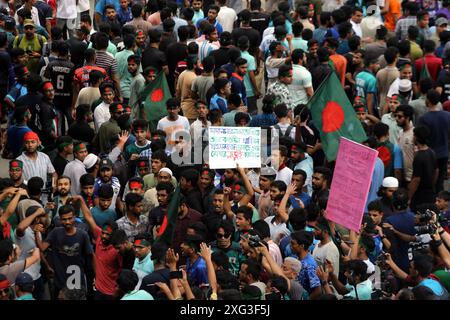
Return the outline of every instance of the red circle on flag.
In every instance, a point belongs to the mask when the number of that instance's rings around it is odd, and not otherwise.
[[[345,116],[344,112],[340,105],[333,101],[329,101],[322,112],[322,128],[323,132],[327,133],[332,132],[339,130],[344,122]]]
[[[378,153],[379,152],[378,156],[383,162],[385,167],[388,167],[390,164],[392,159],[390,149],[385,146],[381,146],[377,148]]]
[[[162,100],[163,99],[164,93],[162,89],[160,88],[159,88],[152,92],[150,99],[153,102],[158,102]]]

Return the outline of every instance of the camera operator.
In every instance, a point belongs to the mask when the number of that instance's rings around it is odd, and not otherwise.
[[[450,192],[444,190],[442,191],[441,191],[437,194],[435,203],[437,207],[439,210],[439,217],[440,222],[444,229],[448,232],[450,232],[450,228],[448,222],[450,218],[450,212],[449,208],[450,200]]]
[[[414,235],[416,233],[414,229],[415,221],[415,216],[408,208],[408,194],[407,190],[403,188],[399,188],[393,195],[392,203],[393,205],[394,213],[386,219],[382,226],[385,228],[389,229],[394,233],[395,237],[391,247],[392,257],[395,263],[405,272],[409,269],[408,250],[409,246],[409,242],[415,241],[416,239]]]
[[[341,283],[334,273],[334,268],[332,263],[327,260],[325,267],[319,267],[317,273],[321,281],[323,293],[332,294],[334,293],[328,282],[330,279],[333,286],[339,294],[344,295],[343,299],[371,300],[373,288],[372,287],[372,282],[368,279],[367,268],[367,264],[360,260],[350,260],[344,263],[343,270],[344,268],[344,274],[347,279],[347,284],[345,285]]]
[[[397,277],[405,281],[408,286],[415,286],[413,287],[423,286],[427,287],[432,290],[434,294],[442,300],[449,300],[450,298],[448,291],[444,287],[436,278],[436,276],[432,274],[433,266],[433,259],[428,255],[423,253],[415,252],[415,253],[410,264],[409,274],[405,272],[398,267],[392,259],[391,254],[386,254],[387,257],[386,262],[393,271]]]
[[[382,204],[380,200],[374,200],[368,204],[368,215],[371,219],[374,227],[374,233],[373,237],[375,242],[377,257],[381,251],[386,250],[386,251],[390,250],[392,244],[390,240],[394,237],[393,233],[388,229],[382,228],[382,222],[384,218],[384,214]],[[375,261],[371,259],[373,263]]]

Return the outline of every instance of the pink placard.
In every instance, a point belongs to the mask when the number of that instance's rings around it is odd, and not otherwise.
[[[341,138],[328,200],[326,218],[339,224],[351,230],[359,231],[371,182],[376,160],[378,153],[377,151],[345,138]]]

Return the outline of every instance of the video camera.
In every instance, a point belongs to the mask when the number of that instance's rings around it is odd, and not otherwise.
[[[52,174],[48,173],[47,176],[46,183],[44,189],[42,189],[41,193],[43,194],[47,194],[47,202],[53,202],[53,183],[52,185],[53,178]]]
[[[262,239],[258,236],[260,235],[249,235],[248,239],[249,241],[249,246],[253,248],[261,247],[262,246],[261,241],[267,248],[267,245],[265,241],[261,240]]]

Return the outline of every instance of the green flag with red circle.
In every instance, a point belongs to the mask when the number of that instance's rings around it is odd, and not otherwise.
[[[162,242],[169,246],[172,244],[178,215],[180,203],[182,196],[180,186],[177,187],[171,196],[167,211],[163,218],[163,220],[159,229],[156,236],[155,242]]]
[[[344,137],[359,143],[364,142],[367,138],[366,134],[339,80],[334,72],[331,72],[319,87],[310,100],[307,105],[311,113],[313,122],[316,128],[320,131],[320,135],[323,149],[328,161],[332,161],[336,159],[337,153],[339,146],[340,138]]]
[[[147,84],[143,91],[141,95],[143,98],[143,112],[142,116],[149,121],[150,129],[152,131],[156,130],[157,124],[159,120],[167,115],[166,105],[166,101],[171,97],[171,95],[164,72],[160,71],[154,80]]]

